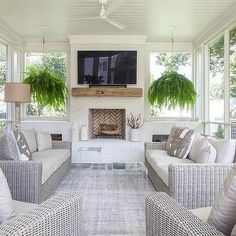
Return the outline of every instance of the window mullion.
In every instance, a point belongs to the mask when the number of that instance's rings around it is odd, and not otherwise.
[[[203,56],[202,64],[202,68],[203,74],[202,72],[203,79],[205,83],[204,84],[204,95],[205,93],[204,100],[205,107],[204,112],[204,121],[209,121],[209,101],[210,103],[209,94],[209,59],[210,61],[209,54],[209,47],[208,45],[204,45],[202,49],[204,57]],[[205,123],[205,133],[207,134],[210,132],[209,125],[206,125]]]
[[[229,30],[226,30],[224,34],[224,121],[225,123],[229,123],[230,121],[230,66],[229,47]],[[230,126],[225,126],[225,136],[226,138],[230,138]]]

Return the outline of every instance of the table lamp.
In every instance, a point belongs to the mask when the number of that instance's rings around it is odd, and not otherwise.
[[[15,128],[20,128],[20,111],[21,113],[20,107],[21,103],[29,103],[31,100],[30,86],[29,84],[17,83],[7,83],[6,82],[4,91],[5,95],[4,101],[6,102],[15,103]]]

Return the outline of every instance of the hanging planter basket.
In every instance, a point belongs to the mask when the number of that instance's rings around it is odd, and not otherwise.
[[[41,65],[33,65],[28,67],[28,68],[26,72],[25,71],[26,77],[23,82],[26,83],[30,84],[31,88],[31,93],[34,101],[38,103],[39,105],[44,106],[48,106],[53,108],[57,110],[59,109],[66,104],[68,90],[65,82],[60,76],[56,74],[48,68],[44,67]]]
[[[150,104],[152,105],[156,105],[160,108],[164,107],[168,107],[169,109],[173,109],[178,106],[182,109],[186,108],[188,109],[192,108],[196,101],[196,92],[193,83],[189,80],[183,75],[179,74],[175,71],[171,70],[172,71],[167,71],[158,79],[153,82],[150,87],[148,93],[148,99]]]

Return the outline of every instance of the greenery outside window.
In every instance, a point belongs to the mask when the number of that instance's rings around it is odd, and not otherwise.
[[[4,44],[0,42],[0,131],[3,131],[5,128],[5,121],[2,120],[6,120],[7,116],[7,106],[5,102],[4,101],[4,84],[6,83],[7,75],[7,45]]]
[[[28,68],[27,67],[33,64],[39,64],[49,68],[53,71],[58,74],[65,80],[67,80],[67,53],[65,52],[49,52],[44,54],[42,53],[26,53],[25,56],[25,61],[26,69]],[[36,118],[61,119],[66,119],[67,117],[67,106],[62,107],[60,110],[56,110],[47,106],[41,106],[38,104],[33,102],[31,103],[26,105],[25,108],[25,117],[28,119]]]
[[[160,53],[161,52],[150,53],[150,83],[151,85],[152,81],[158,79],[166,70],[172,66],[178,73],[182,74],[188,78],[190,81],[192,78],[192,54],[187,52],[175,52],[173,55],[173,59],[172,57],[172,53],[168,52]],[[192,118],[192,111],[190,110],[182,110],[178,107],[173,110],[174,109],[163,108],[160,110],[157,106],[153,105],[155,106],[150,106],[150,108],[149,113],[152,118],[179,118],[188,119]]]

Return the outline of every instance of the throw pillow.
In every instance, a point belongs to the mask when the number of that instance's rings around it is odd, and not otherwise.
[[[12,199],[9,187],[6,179],[4,174],[0,168],[0,190],[1,188],[0,195],[0,224],[7,220],[8,219],[16,215],[13,208]]]
[[[202,148],[201,146],[198,151],[197,156],[196,162],[199,163],[215,163],[216,158],[217,154],[216,150],[207,140],[207,138],[205,138],[202,144]]]
[[[25,138],[28,144],[29,148],[32,153],[37,151],[37,147],[36,136],[35,132],[36,133],[34,129],[23,129],[21,130],[24,135]]]
[[[199,150],[203,147],[203,145],[206,141],[206,137],[202,136],[198,131],[197,133],[196,131],[195,136],[192,146],[190,150],[189,157],[189,159],[196,162],[198,158],[198,154]]]
[[[40,151],[48,149],[52,149],[52,139],[50,133],[46,132],[37,131],[36,133],[36,137],[38,146],[38,151]]]
[[[1,133],[0,136],[0,151],[1,149],[0,155],[0,159],[9,160],[18,160],[20,159],[19,156],[17,145],[14,139],[10,133]]]
[[[209,142],[214,146],[217,152],[216,163],[220,163],[225,164],[233,163],[234,162],[235,152],[235,140],[230,140],[232,139],[227,140],[223,140],[212,138],[208,138]]]
[[[171,130],[168,138],[166,144],[166,149],[167,151],[170,147],[170,143],[174,133],[177,128],[178,130],[178,127],[173,126]]]
[[[17,143],[19,150],[21,154],[21,158],[20,159],[24,161],[32,160],[32,154],[30,150],[27,142],[25,138],[23,133],[19,130],[13,130],[13,133]]]
[[[233,228],[236,223],[236,166],[235,164],[232,168],[232,169],[226,178],[222,187],[219,192],[218,196],[214,204],[213,205],[208,219],[208,223],[213,226],[218,230],[222,232],[225,235],[230,235],[231,232]]]
[[[195,136],[195,131],[193,130],[188,129],[184,128],[179,128],[175,130],[173,135],[170,141],[170,145],[168,151],[167,149],[167,154],[171,156],[174,156],[183,159],[185,159],[189,153]]]

